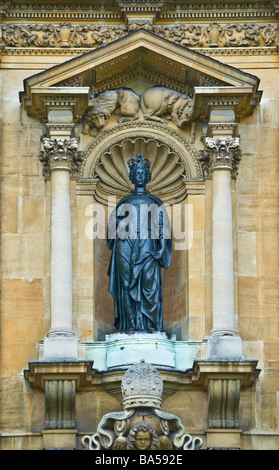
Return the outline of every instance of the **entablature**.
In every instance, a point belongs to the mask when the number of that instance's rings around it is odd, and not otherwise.
[[[124,19],[132,15],[136,15],[156,17],[160,20],[188,20],[193,18],[197,18],[201,20],[226,18],[235,19],[248,19],[271,18],[278,16],[278,2],[274,0],[261,2],[257,0],[244,0],[240,2],[237,0],[231,0],[230,2],[218,1],[213,3],[206,0],[202,0],[197,3],[187,0],[173,0],[169,1],[163,0],[139,2],[127,0],[117,0],[115,3],[110,0],[101,1],[90,4],[85,1],[80,1],[78,5],[74,2],[70,0],[64,0],[51,3],[38,0],[27,0],[15,1],[5,0],[1,2],[0,16],[9,20],[16,20],[24,18],[56,20],[82,20],[87,19],[94,20],[107,19],[111,20],[116,19]]]
[[[128,367],[104,371],[99,371],[94,368],[94,361],[78,361],[57,361],[53,362],[43,361],[30,361],[28,365],[30,367],[24,371],[24,376],[29,382],[31,387],[37,389],[44,391],[46,381],[57,380],[74,380],[76,383],[76,391],[94,391],[103,390],[114,396],[121,402],[122,397],[120,385],[124,374]],[[166,369],[158,367],[164,383],[164,388],[163,399],[165,399],[178,391],[190,391],[195,390],[206,391],[211,380],[238,380],[241,388],[251,387],[254,383],[260,373],[260,369],[257,369],[257,361],[216,361],[201,360],[193,362],[193,367],[186,370],[176,370]]]

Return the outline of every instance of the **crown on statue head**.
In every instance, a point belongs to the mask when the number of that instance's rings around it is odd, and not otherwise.
[[[146,174],[146,183],[149,183],[151,179],[151,172],[150,168],[151,162],[147,158],[143,158],[143,156],[139,154],[138,153],[134,159],[134,157],[129,160],[128,163],[130,169],[129,178],[132,183],[135,183],[135,174],[137,169],[140,168],[144,169]]]
[[[134,159],[134,157],[129,160],[128,163],[130,169],[131,171],[134,167],[135,166],[143,168],[147,168],[150,169],[150,167],[151,163],[149,159],[143,157],[143,156],[139,154],[138,153]]]

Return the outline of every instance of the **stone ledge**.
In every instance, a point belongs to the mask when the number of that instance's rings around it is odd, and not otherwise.
[[[157,333],[137,333],[132,335],[124,334],[117,334],[107,335],[105,341],[101,341],[81,344],[85,360],[94,360],[94,366],[99,372],[103,372],[114,369],[126,368],[143,359],[159,368],[184,371],[191,368],[195,358],[199,358],[204,357],[205,351],[201,351],[204,345],[201,341],[179,341],[173,336],[169,339],[165,333],[155,332]]]
[[[67,362],[57,361],[52,362],[42,361],[29,361],[29,369],[24,369],[24,377],[29,382],[31,387],[40,390],[45,391],[45,385],[46,381],[52,381],[74,380],[76,383],[76,391],[104,391],[116,397],[122,403],[121,382],[124,374],[128,367],[115,369],[108,371],[98,371],[93,368],[94,361],[71,361]],[[190,369],[185,371],[171,370],[158,368],[163,379],[164,387],[163,400],[181,389],[188,389],[198,377],[196,370]]]
[[[124,374],[128,367],[102,371],[101,372],[93,368],[94,361],[90,360],[81,360],[66,362],[56,361],[52,362],[40,361],[33,361],[29,362],[29,369],[24,370],[24,376],[29,382],[31,387],[45,391],[45,380],[76,380],[76,391],[104,391],[116,397],[122,403],[121,382]],[[172,370],[154,365],[159,371],[163,380],[163,401],[170,396],[178,391],[191,391],[195,390],[206,391],[210,380],[240,380],[240,388],[252,386],[261,371],[256,369],[257,361],[215,361],[199,360],[193,362],[192,366],[185,370]]]
[[[61,361],[29,361],[29,369],[24,369],[24,376],[30,383],[31,387],[39,389],[44,391],[45,387],[45,380],[76,380],[76,390],[79,391],[86,387],[88,382],[94,372],[93,365],[93,361]]]
[[[194,362],[193,367],[197,370],[199,378],[195,385],[199,384],[202,389],[206,390],[208,386],[209,380],[228,380],[226,379],[235,380],[240,380],[240,388],[251,387],[260,373],[260,369],[256,368],[258,361],[256,360],[240,360],[236,361],[218,360],[199,360]]]

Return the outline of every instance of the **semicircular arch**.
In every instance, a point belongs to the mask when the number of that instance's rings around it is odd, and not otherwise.
[[[129,182],[128,160],[139,153],[150,160],[152,177],[147,189],[155,194],[165,203],[170,205],[180,202],[186,198],[185,180],[195,180],[203,178],[202,170],[197,151],[184,136],[168,126],[157,123],[147,123],[138,121],[113,126],[103,131],[89,143],[84,153],[85,158],[80,171],[80,178],[93,179],[97,182],[96,186],[95,199],[107,205],[108,196],[114,196],[119,199],[132,190],[134,186]]]

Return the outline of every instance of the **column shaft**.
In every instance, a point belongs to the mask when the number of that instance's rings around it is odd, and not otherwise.
[[[51,258],[50,264],[51,278],[51,327],[47,335],[44,340],[44,360],[73,360],[77,359],[77,339],[72,328],[72,255],[71,222],[70,178],[77,170],[81,157],[77,149],[77,141],[74,137],[69,139],[63,138],[57,139],[43,138],[44,151],[41,152],[40,159],[44,166],[44,174],[51,178]]]
[[[232,228],[232,211],[231,188],[231,170],[222,168],[224,169],[214,169],[212,176],[213,195],[212,204],[212,295],[213,327],[212,332],[219,333],[236,334],[234,326],[234,291],[233,268],[233,251]]]
[[[70,169],[52,169],[51,174],[52,195],[51,214],[51,330],[63,331],[72,330],[72,252],[71,229],[70,184]]]
[[[237,334],[234,324],[234,281],[233,258],[232,213],[231,177],[239,160],[239,138],[220,138],[205,138],[205,148],[201,155],[207,174],[212,176],[212,312],[213,326],[208,339],[208,358],[222,360],[242,359],[242,346],[241,339]]]

